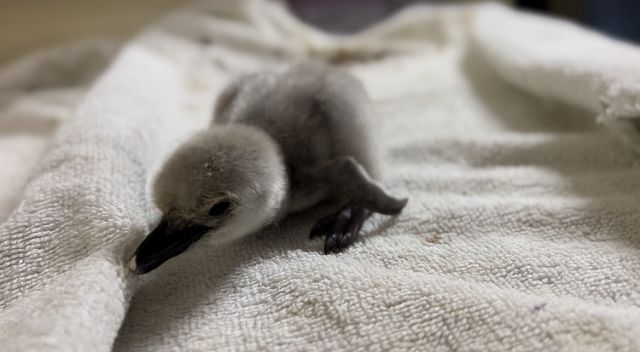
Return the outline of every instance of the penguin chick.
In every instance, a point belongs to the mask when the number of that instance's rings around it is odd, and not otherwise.
[[[138,273],[146,273],[184,251],[206,233],[218,242],[228,242],[252,233],[286,215],[307,209],[324,201],[332,201],[342,205],[339,210],[317,221],[310,232],[311,237],[325,236],[324,254],[339,252],[353,243],[366,219],[374,212],[389,215],[399,214],[408,201],[389,195],[376,180],[380,177],[378,149],[372,126],[374,118],[372,104],[362,84],[351,75],[318,63],[300,63],[276,72],[265,72],[243,76],[232,82],[218,98],[211,128],[197,134],[174,152],[157,175],[153,188],[154,200],[163,214],[161,222],[142,242],[130,262],[130,269]]]

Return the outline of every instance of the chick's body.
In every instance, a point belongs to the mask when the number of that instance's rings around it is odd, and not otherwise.
[[[316,63],[302,63],[277,72],[263,72],[240,77],[225,90],[219,99],[214,116],[214,124],[238,123],[254,126],[267,133],[278,145],[282,154],[289,179],[289,202],[286,210],[290,212],[304,209],[327,197],[328,188],[309,179],[309,172],[338,157],[352,157],[374,178],[380,177],[377,145],[373,143],[375,130],[373,126],[375,117],[370,100],[361,83],[351,75]]]
[[[155,269],[167,260],[181,253],[205,235],[216,243],[227,243],[256,231],[289,213],[304,210],[327,199],[343,204],[342,208],[317,222],[311,230],[312,237],[326,235],[324,253],[337,252],[349,246],[355,241],[363,223],[373,213],[398,214],[408,201],[390,196],[376,180],[380,176],[372,105],[362,84],[353,76],[317,63],[303,63],[275,72],[265,72],[242,76],[231,83],[218,97],[212,127],[198,133],[178,148],[166,161],[153,182],[154,201],[163,214],[159,224],[140,244],[130,263],[131,269],[139,273],[145,273]]]

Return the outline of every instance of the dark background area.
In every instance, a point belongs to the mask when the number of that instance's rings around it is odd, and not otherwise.
[[[585,25],[618,38],[640,43],[640,0],[517,0],[517,6],[525,8],[535,10],[540,12],[559,16],[572,19]]]
[[[640,0],[506,0],[502,2],[524,9],[572,20],[599,31],[620,39],[640,43]],[[290,7],[302,18],[313,25],[331,32],[344,33],[351,33],[362,29],[386,17],[405,6],[414,3],[420,3],[451,4],[457,1],[435,0],[289,0]]]
[[[99,37],[126,40],[149,24],[173,10],[188,4],[192,0],[57,0],[53,1],[39,0],[0,0],[0,64],[41,48],[66,42]],[[567,18],[618,38],[640,43],[640,0],[496,0],[507,4],[560,17]],[[364,28],[386,17],[405,6],[417,2],[444,4],[478,2],[483,0],[278,0],[288,2],[293,10],[301,17],[313,25],[331,32],[350,33]],[[231,0],[208,0],[213,1],[235,1]]]

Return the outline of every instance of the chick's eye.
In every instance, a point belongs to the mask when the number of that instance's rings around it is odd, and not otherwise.
[[[210,216],[218,216],[223,215],[230,209],[231,205],[232,204],[228,201],[221,201],[216,203],[210,208],[209,213]]]

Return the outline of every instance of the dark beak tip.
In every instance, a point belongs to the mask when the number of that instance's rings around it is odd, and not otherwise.
[[[138,265],[137,261],[137,257],[135,254],[128,263],[128,269],[134,273],[139,275],[144,273],[141,266]]]
[[[130,260],[127,265],[129,270],[138,275],[142,275],[154,270],[168,260],[182,253],[195,242],[211,228],[198,225],[185,228],[178,231],[167,231],[167,227],[164,221],[144,239]]]
[[[137,255],[134,255],[128,263],[127,268],[133,273],[137,275],[143,275],[148,273],[149,272],[154,270],[159,265],[150,267],[145,265],[144,263],[140,263],[137,257]]]

